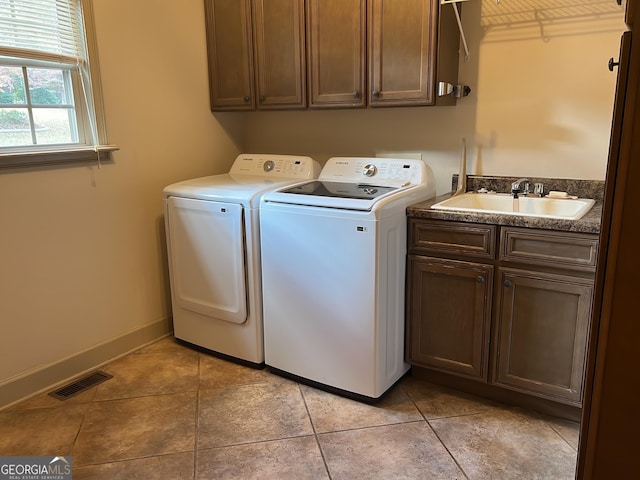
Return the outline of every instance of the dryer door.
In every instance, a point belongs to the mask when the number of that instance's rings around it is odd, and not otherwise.
[[[174,197],[169,197],[167,203],[169,256],[173,301],[178,303],[180,307],[210,317],[240,324],[246,321],[247,309],[245,272],[243,206],[235,204]]]

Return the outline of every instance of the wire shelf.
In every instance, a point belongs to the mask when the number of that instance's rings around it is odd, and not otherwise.
[[[592,19],[600,19],[604,17],[620,16],[623,9],[612,0],[499,0],[482,0],[481,24],[483,27],[514,26],[531,23],[550,22],[563,20]]]

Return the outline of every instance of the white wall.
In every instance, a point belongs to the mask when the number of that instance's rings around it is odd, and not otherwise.
[[[618,55],[620,36],[624,27],[622,9],[612,1],[604,13],[592,14],[586,7],[566,8],[541,13],[560,15],[552,22],[516,24],[512,21],[523,15],[505,17],[497,26],[494,13],[525,12],[537,3],[529,0],[503,0],[497,7],[495,0],[471,0],[463,4],[463,23],[470,51],[468,63],[461,57],[459,82],[470,85],[473,91],[469,97],[459,99],[456,107],[422,107],[350,111],[258,112],[248,116],[246,144],[248,151],[277,150],[310,155],[322,162],[334,155],[374,155],[381,152],[421,152],[436,175],[438,194],[450,191],[451,175],[458,172],[462,137],[466,138],[468,145],[468,173],[589,179],[604,180],[616,77],[606,69],[607,60]],[[563,2],[539,2],[538,5],[557,5]]]
[[[114,162],[99,169],[94,165],[0,172],[0,320],[3,328],[0,337],[0,389],[21,379],[155,323],[168,323],[169,302],[162,220],[162,187],[178,180],[226,171],[241,147],[242,116],[213,116],[209,109],[203,0],[94,0],[96,28],[110,142],[121,148],[114,155]]]

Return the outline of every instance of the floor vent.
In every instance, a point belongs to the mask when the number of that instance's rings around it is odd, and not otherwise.
[[[65,400],[89,389],[113,377],[111,375],[101,371],[98,371],[90,374],[67,385],[55,391],[49,393],[49,395],[60,400]]]

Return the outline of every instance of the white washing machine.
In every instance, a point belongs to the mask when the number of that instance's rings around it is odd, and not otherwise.
[[[176,338],[226,357],[255,366],[261,366],[264,362],[260,259],[259,214],[259,201],[264,193],[275,188],[317,178],[321,167],[309,157],[259,154],[241,154],[235,160],[229,173],[193,179],[169,185],[164,190],[164,206],[170,277],[174,332]]]
[[[323,388],[367,401],[377,399],[406,373],[410,366],[404,362],[404,327],[406,240],[406,206],[435,196],[435,184],[427,166],[420,160],[342,157],[329,159],[317,180],[274,190],[261,199],[261,236],[265,341],[265,363],[273,371]]]

